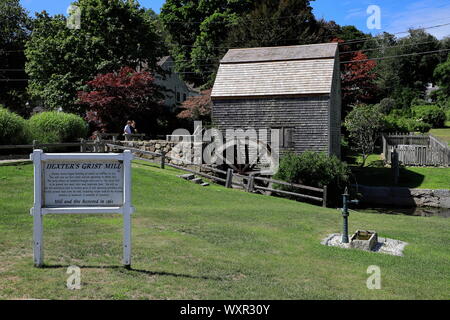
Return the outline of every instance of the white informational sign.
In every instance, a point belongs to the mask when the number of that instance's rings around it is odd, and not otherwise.
[[[40,150],[34,150],[31,158],[34,164],[34,205],[31,211],[34,222],[33,238],[34,242],[34,264],[39,267],[43,265],[43,216],[49,214],[122,214],[124,219],[123,262],[126,267],[131,267],[131,214],[135,211],[131,204],[131,163],[133,156],[129,150],[121,154],[47,154]]]
[[[44,207],[50,208],[55,207],[76,207],[83,206],[88,207],[103,206],[122,206],[124,201],[123,194],[124,181],[123,178],[123,164],[119,161],[61,161],[54,160],[44,162],[43,170],[44,184]]]

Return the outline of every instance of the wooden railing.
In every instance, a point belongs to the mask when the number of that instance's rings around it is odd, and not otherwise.
[[[170,160],[182,161],[178,158],[174,158],[164,153],[158,153],[130,147],[123,146],[107,143],[106,148],[112,150],[129,150],[134,153],[144,155],[160,158],[159,166],[163,169],[167,166],[194,174],[198,175],[217,182],[224,183],[226,188],[231,188],[235,186],[241,187],[248,192],[262,191],[295,197],[321,203],[325,208],[327,204],[327,196],[328,192],[327,187],[319,188],[297,184],[287,182],[253,175],[243,175],[236,173],[231,169],[226,171],[202,164],[188,163],[191,167],[196,167],[198,170],[193,169],[182,166],[176,165],[167,161]],[[321,195],[315,196],[298,192],[287,191],[273,188],[273,184],[287,186],[295,189],[306,190],[312,193],[317,193]],[[154,161],[138,156],[137,159],[154,163]],[[257,181],[269,184],[268,188],[257,184]],[[203,171],[212,172],[224,176],[223,178],[205,172]],[[244,182],[237,182],[235,178],[238,178]]]
[[[295,197],[312,201],[319,202],[326,206],[327,202],[327,188],[318,188],[297,184],[287,182],[253,175],[243,175],[236,173],[231,169],[227,171],[201,164],[189,163],[188,164],[199,169],[197,170],[174,164],[167,160],[183,161],[181,159],[170,156],[163,152],[161,153],[153,152],[135,148],[117,145],[112,142],[116,141],[96,140],[86,140],[82,139],[78,142],[68,143],[40,144],[37,140],[30,145],[0,145],[0,150],[27,149],[56,148],[79,147],[81,153],[90,152],[102,153],[117,150],[129,150],[135,153],[160,158],[160,165],[163,170],[167,166],[177,169],[195,174],[217,182],[224,183],[227,188],[231,188],[235,186],[242,188],[248,192],[262,191]],[[273,184],[285,186],[292,188],[320,194],[320,196],[315,196],[298,192],[287,191],[273,188]],[[268,184],[268,187],[257,185],[257,181]],[[137,159],[152,162],[151,160],[137,156]],[[212,172],[224,176],[223,178],[206,172]],[[240,178],[243,182],[238,182],[236,178]]]
[[[76,147],[80,148],[80,153],[91,152],[100,153],[107,152],[106,148],[106,144],[113,141],[97,140],[89,140],[81,139],[77,142],[61,143],[41,143],[35,140],[33,144],[21,145],[0,145],[0,150],[24,150],[28,149],[32,150],[37,149],[57,149],[72,148]]]

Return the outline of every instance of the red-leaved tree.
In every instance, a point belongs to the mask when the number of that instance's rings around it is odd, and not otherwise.
[[[154,109],[160,108],[160,102],[161,96],[158,88],[154,82],[154,78],[149,72],[143,71],[139,72],[129,67],[123,67],[117,72],[97,75],[93,80],[88,82],[89,91],[82,91],[78,92],[79,103],[89,106],[86,118],[94,129],[104,132],[122,132],[124,126],[128,119],[135,119],[142,123],[142,118],[147,115]]]
[[[211,95],[212,89],[201,91],[201,95],[197,96],[190,97],[182,104],[180,108],[185,109],[176,116],[181,119],[200,120],[209,121],[211,114],[211,106],[212,104],[211,99]]]
[[[342,45],[340,49],[340,61],[345,63],[341,64],[342,82],[342,91],[343,115],[347,114],[350,110],[352,106],[363,103],[375,103],[376,101],[378,90],[374,82],[377,75],[374,70],[377,64],[375,60],[370,60],[368,56],[361,51],[355,51],[348,45]],[[335,39],[336,42],[342,43],[343,41],[339,39]]]

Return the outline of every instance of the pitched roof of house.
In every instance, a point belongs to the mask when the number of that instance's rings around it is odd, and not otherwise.
[[[335,61],[338,49],[338,43],[321,44],[296,46],[241,49],[232,49],[222,58],[212,93],[213,98],[225,97],[229,98],[236,97],[259,96],[292,95],[329,94],[331,90]]]
[[[165,56],[161,58],[160,58],[157,63],[157,65],[161,67],[163,65],[168,61],[173,61],[172,57],[170,56]]]

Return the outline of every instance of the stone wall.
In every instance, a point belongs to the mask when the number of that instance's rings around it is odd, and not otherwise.
[[[173,164],[181,166],[187,165],[195,162],[193,147],[194,149],[193,143],[188,143],[168,142],[164,140],[153,140],[149,141],[118,141],[117,144],[122,146],[134,148],[157,153],[165,152],[168,157],[166,161]],[[159,161],[160,157],[146,154],[138,154],[137,152],[137,156],[148,159],[152,160]]]
[[[450,208],[450,190],[413,189],[397,187],[376,187],[362,186],[358,186],[358,190],[363,196],[362,203],[370,205],[392,206],[401,207],[403,206],[408,207],[427,207],[446,208]]]

